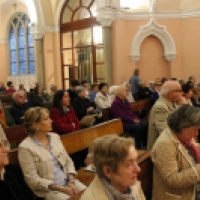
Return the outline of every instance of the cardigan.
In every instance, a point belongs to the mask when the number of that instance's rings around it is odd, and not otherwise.
[[[50,119],[51,117],[53,124],[52,122],[53,132],[59,133],[57,134],[62,134],[78,130],[80,129],[80,124],[76,115],[73,109],[74,108],[70,108],[70,110],[64,114],[60,114],[62,113],[56,108],[55,108],[51,110],[50,115]],[[75,124],[75,128],[73,125],[71,124]]]
[[[52,157],[51,153],[54,155],[60,163],[65,174],[76,174],[73,162],[66,151],[62,143],[58,134],[52,133],[47,133],[51,138],[51,152],[45,147],[37,145],[30,136],[25,139],[18,147],[18,154],[19,162],[23,172],[26,181],[29,186],[36,195],[40,197],[45,197],[50,190],[48,186],[54,182],[54,171],[53,166]]]
[[[138,119],[137,115],[131,110],[131,107],[129,102],[125,99],[124,102],[118,97],[116,97],[111,106],[111,113],[113,118],[121,118],[122,121],[124,125],[131,123],[133,123],[133,120]]]

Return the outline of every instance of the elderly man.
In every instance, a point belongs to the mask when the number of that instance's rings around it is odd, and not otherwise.
[[[175,110],[175,102],[179,101],[181,99],[182,95],[182,90],[180,84],[176,81],[167,81],[162,85],[159,99],[156,102],[152,108],[150,114],[149,120],[149,124],[148,139],[147,148],[148,150],[152,149],[153,146],[157,138],[167,126],[167,119],[170,114]]]
[[[25,102],[26,100],[26,96],[24,91],[20,90],[21,91],[18,91],[13,94],[13,98],[14,102],[12,106],[9,111],[16,123],[18,125],[23,123],[23,118],[25,111],[29,109],[31,107]]]
[[[19,167],[15,165],[9,164],[8,154],[9,150],[9,145],[7,141],[1,138],[0,139],[0,189],[1,199],[14,200],[20,199],[23,200],[28,200],[26,199],[33,200],[38,200],[41,198],[37,198],[29,188],[25,182],[21,171]]]
[[[53,101],[54,96],[57,90],[57,86],[55,84],[51,84],[50,88],[50,92],[47,96],[47,100],[48,99],[51,101]]]

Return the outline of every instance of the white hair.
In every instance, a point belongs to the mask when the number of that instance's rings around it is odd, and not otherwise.
[[[14,92],[12,96],[13,100],[15,100],[18,96],[20,93],[26,94],[25,93],[25,91],[24,90],[20,90],[15,92]]]

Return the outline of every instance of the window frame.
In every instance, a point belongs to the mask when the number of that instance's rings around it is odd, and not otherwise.
[[[34,39],[32,35],[32,40],[33,42],[31,46],[30,47],[28,42],[29,42],[28,36],[29,32],[31,34],[28,29],[30,29],[29,22],[30,24],[30,19],[28,15],[26,13],[18,12],[11,17],[11,18],[8,24],[8,29],[7,33],[8,37],[8,54],[9,60],[8,58],[9,72],[9,76],[16,76],[35,75],[36,73],[35,63],[34,46]],[[12,64],[11,59],[10,52],[12,51],[10,47],[10,34],[11,26],[12,26],[15,33],[15,50],[12,50],[16,52],[16,73],[15,75],[12,71],[11,62]],[[20,49],[24,49],[25,51],[25,59],[26,69],[25,73],[20,73],[20,57],[19,53]],[[24,30],[24,44],[25,44],[23,48],[19,47],[19,32],[20,22]],[[27,51],[31,48],[33,48],[33,56],[34,60],[31,60],[29,55],[29,51]],[[31,73],[31,68],[29,65],[30,61],[34,61],[34,73]],[[15,19],[18,19],[16,25],[14,22]],[[23,17],[25,17],[26,18],[24,22]]]

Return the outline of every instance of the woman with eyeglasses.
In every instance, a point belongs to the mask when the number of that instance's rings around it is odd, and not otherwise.
[[[24,123],[26,130],[29,135],[19,146],[18,150],[18,154],[19,162],[21,167],[27,183],[32,190],[37,196],[45,198],[47,200],[57,199],[60,200],[65,200],[76,194],[78,192],[86,188],[82,183],[75,179],[76,172],[74,166],[73,162],[67,153],[62,143],[58,134],[51,133],[52,127],[51,125],[52,121],[49,117],[49,113],[47,109],[39,107],[35,107],[28,110],[25,114],[24,119]]]
[[[125,138],[114,135],[107,135],[102,137],[95,139],[92,143],[89,150],[96,172],[96,176],[90,185],[86,190],[81,197],[81,200],[145,200],[145,199],[140,183],[137,179],[138,175],[141,170],[137,162],[137,152],[133,144],[133,140],[129,138]]]

